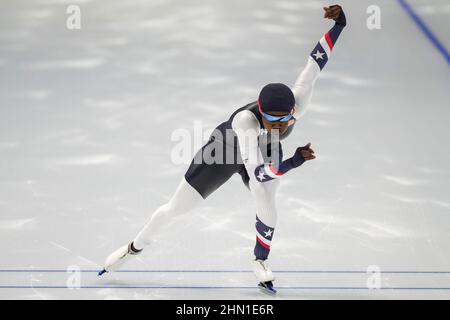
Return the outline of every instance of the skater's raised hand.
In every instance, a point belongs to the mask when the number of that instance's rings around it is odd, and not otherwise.
[[[297,148],[296,152],[297,154],[298,152],[305,161],[309,160],[312,160],[316,158],[315,154],[313,149],[311,149],[311,143],[308,143],[308,144],[302,147]]]
[[[345,15],[341,6],[337,5],[332,5],[328,7],[323,7],[324,11],[324,18],[330,19],[334,20],[338,24],[345,26],[346,22]]]
[[[315,153],[314,155],[314,150],[311,149],[311,143],[308,143],[308,144],[302,147],[298,147],[295,152],[294,156],[291,158],[292,162],[292,165],[294,168],[299,166],[303,163],[308,160],[312,160],[316,158]]]

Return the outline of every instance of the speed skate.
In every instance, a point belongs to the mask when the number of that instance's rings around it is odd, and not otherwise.
[[[272,271],[269,269],[268,265],[267,260],[255,260],[253,266],[254,273],[256,277],[260,282],[259,281],[258,287],[260,291],[266,294],[273,295],[275,295],[277,291],[274,289],[273,282],[275,278]]]
[[[133,244],[132,242],[128,244],[121,247],[108,256],[105,262],[104,268],[98,273],[98,276],[102,276],[103,274],[108,272],[117,270],[119,268],[133,256],[138,255],[143,250],[136,250],[133,248]]]

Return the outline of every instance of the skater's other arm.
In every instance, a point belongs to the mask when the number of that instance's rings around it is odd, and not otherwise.
[[[346,25],[346,17],[341,7],[337,5],[328,7],[324,7],[324,18],[333,19],[335,22],[334,26],[320,39],[308,58],[307,64],[297,79],[292,89],[296,100],[296,109],[294,115],[297,119],[305,113],[312,95],[314,85],[321,71],[328,61],[330,57],[335,44],[341,32]]]
[[[233,120],[232,127],[237,136],[241,155],[243,161],[246,169],[250,177],[250,179],[260,183],[269,181],[280,177],[292,169],[297,167],[304,163],[307,160],[311,160],[315,158],[314,151],[310,148],[310,144],[297,149],[294,156],[281,162],[277,168],[273,163],[264,163],[264,159],[258,145],[258,138],[260,130],[260,126],[258,121],[251,111],[246,110],[237,114]]]
[[[315,159],[316,157],[313,150],[311,148],[311,143],[309,143],[302,147],[297,148],[293,156],[292,157],[281,162],[278,168],[273,164],[271,163],[262,164],[256,167],[254,171],[256,179],[260,182],[264,182],[272,180],[280,177],[292,169],[296,168],[304,163],[305,161]]]

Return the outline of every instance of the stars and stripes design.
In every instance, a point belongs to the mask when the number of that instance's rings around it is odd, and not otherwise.
[[[255,173],[256,179],[260,182],[264,182],[272,180],[279,177],[279,176],[283,175],[283,173],[278,171],[271,162],[267,164],[264,164],[256,168]]]
[[[323,47],[319,41],[312,52],[311,53],[310,57],[311,56],[317,64],[319,67],[321,71],[328,61],[328,55]]]
[[[270,247],[273,235],[274,229],[270,227],[265,224],[256,216],[256,243],[254,251],[255,257],[258,259],[265,260],[268,256],[270,251]]]
[[[304,162],[304,160],[300,163],[295,164],[292,157],[281,162],[278,167],[273,163],[269,163],[263,164],[255,168],[255,176],[258,182],[264,182],[272,180],[280,177],[292,169]]]
[[[309,56],[317,63],[321,71],[328,61],[328,60],[331,55],[332,50],[343,28],[341,25],[335,24],[332,29],[329,30],[319,41]]]

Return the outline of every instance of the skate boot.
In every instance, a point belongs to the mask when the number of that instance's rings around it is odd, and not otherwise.
[[[268,267],[267,260],[255,260],[254,263],[254,273],[256,277],[260,282],[257,287],[264,293],[271,295],[275,295],[277,291],[275,290],[273,286],[273,282],[275,278],[272,272]]]
[[[121,247],[108,256],[105,262],[104,269],[97,274],[100,276],[107,272],[114,271],[121,267],[125,262],[129,260],[132,256],[140,254],[143,250],[138,250],[133,247],[133,241],[129,244]]]

